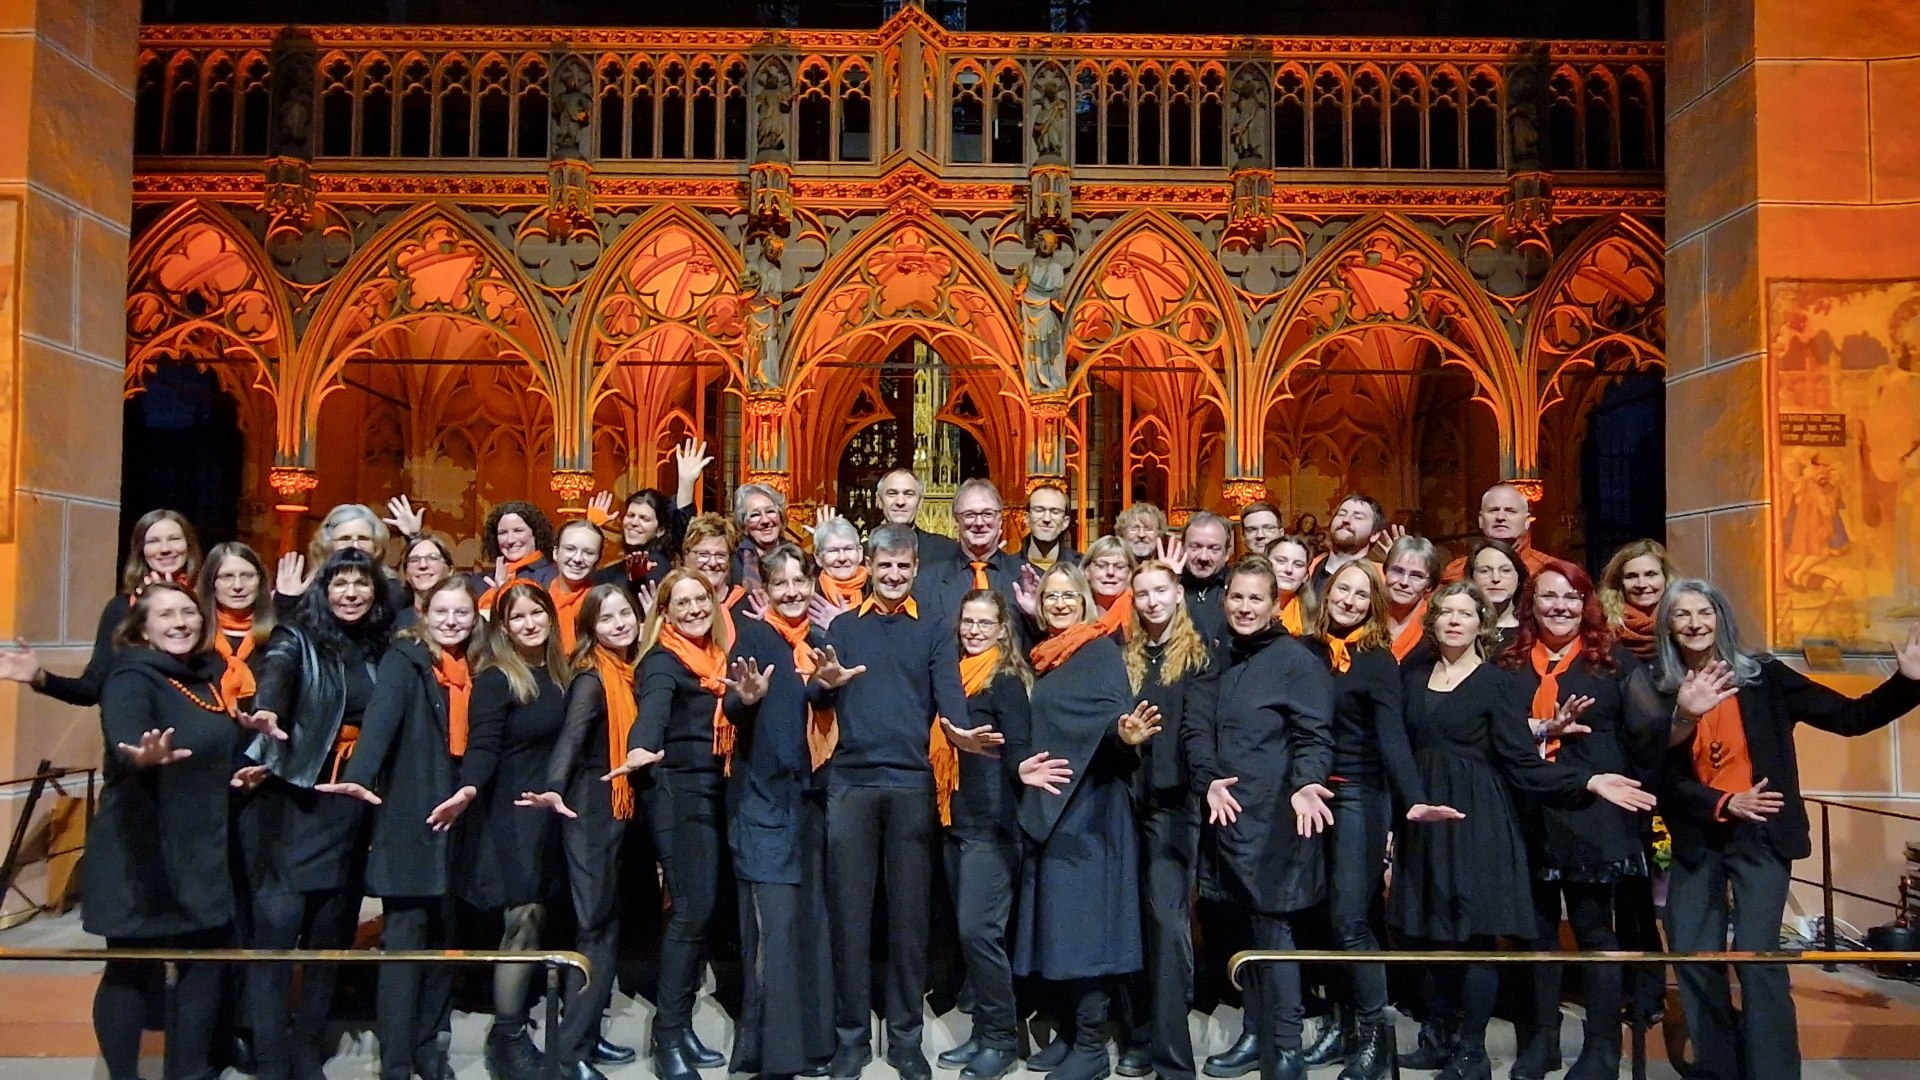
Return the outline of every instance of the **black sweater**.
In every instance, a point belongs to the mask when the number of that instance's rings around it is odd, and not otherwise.
[[[97,627],[94,646],[86,666],[79,675],[69,677],[46,671],[35,689],[49,697],[71,705],[89,707],[100,704],[103,685],[111,671],[119,651],[113,641],[114,632],[129,610],[129,597],[117,594],[104,605]]]
[[[1182,804],[1189,792],[1202,792],[1211,781],[1221,776],[1216,759],[1214,720],[1220,679],[1228,664],[1227,651],[1210,647],[1206,667],[1191,671],[1170,684],[1163,682],[1164,646],[1146,642],[1147,673],[1137,697],[1156,706],[1161,714],[1161,732],[1135,749],[1140,763],[1134,774],[1132,791],[1137,806]]]
[[[382,797],[375,809],[366,878],[367,894],[384,897],[435,897],[447,895],[451,886],[449,833],[434,831],[426,820],[431,811],[454,792],[460,762],[451,753],[449,742],[448,692],[435,679],[433,658],[424,644],[402,639],[389,647],[376,674],[373,700],[367,708],[359,740],[341,775],[341,781],[360,785]]]
[[[665,758],[652,768],[672,788],[718,793],[724,781],[724,758],[713,751],[715,697],[673,653],[656,646],[643,657],[635,674],[639,713],[628,742],[630,749],[664,750]],[[750,711],[731,690],[724,697],[725,716],[736,725],[745,725]]]
[[[827,692],[814,683],[809,692],[814,703],[832,705],[838,713],[840,744],[827,767],[830,786],[911,787],[931,789],[932,773],[928,758],[929,732],[936,716],[964,717],[968,711],[958,672],[957,643],[951,626],[922,609],[918,618],[902,610],[888,615],[875,608],[863,614],[857,609],[833,620],[825,637],[843,665],[868,667],[838,691]]]
[[[965,727],[989,727],[1003,736],[1006,742],[992,754],[959,753],[959,788],[953,799],[951,831],[954,835],[979,838],[1010,838],[1017,835],[1019,794],[1018,763],[1030,754],[1031,730],[1030,703],[1027,688],[1016,675],[1002,674],[980,692],[969,697]]]
[[[1227,577],[1224,570],[1208,578],[1198,578],[1189,573],[1183,573],[1181,579],[1190,616],[1199,632],[1211,645],[1224,648],[1228,643],[1229,629],[1224,609],[1224,593]]]
[[[1426,801],[1404,722],[1402,679],[1400,669],[1389,648],[1354,651],[1348,671],[1332,673],[1335,695],[1332,735],[1333,743],[1332,775],[1346,781],[1377,788],[1389,786],[1403,808]],[[1324,640],[1301,639],[1308,649],[1331,671],[1330,654]]]

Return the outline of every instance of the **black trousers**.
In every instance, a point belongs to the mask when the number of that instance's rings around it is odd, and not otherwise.
[[[436,1058],[438,1036],[448,1027],[453,969],[445,965],[395,963],[381,965],[378,976],[378,1030],[382,1080],[409,1080],[415,1072],[431,1075],[425,1066]],[[452,905],[448,897],[383,897],[382,949],[392,951],[447,948],[451,943]]]
[[[656,1039],[675,1036],[688,1029],[699,985],[701,951],[717,902],[729,849],[725,835],[722,791],[678,789],[666,781],[656,790],[649,809],[667,840],[661,853],[672,904],[662,936],[658,1001],[653,1026]]]
[[[1616,883],[1614,913],[1616,934],[1623,949],[1658,952],[1664,949],[1658,910],[1653,901],[1652,877],[1632,877]],[[1664,1010],[1667,980],[1665,967],[1657,964],[1633,965],[1626,970],[1623,993],[1637,1015],[1647,1021]]]
[[[610,1002],[615,977],[619,943],[618,892],[620,851],[629,821],[614,818],[606,785],[595,778],[574,783],[566,801],[580,816],[563,824],[562,839],[577,927],[575,946],[591,963],[591,976],[583,989],[578,974],[569,971],[564,1019],[557,1043],[550,1040],[547,1050],[560,1053],[565,1068],[586,1060],[599,1037],[601,1020]]]
[[[211,1039],[220,1016],[221,988],[226,964],[186,962],[176,966],[176,979],[169,989],[164,964],[140,961],[110,961],[106,963],[93,1002],[93,1025],[109,1080],[139,1080],[138,1065],[144,1020],[152,1003],[161,1002],[166,1030],[164,1074],[167,1080],[203,1080],[217,1075],[210,1062]],[[107,938],[108,948],[223,948],[232,944],[232,928],[221,927],[184,934],[147,938]]]
[[[1621,948],[1613,923],[1615,885],[1608,883],[1534,881],[1532,888],[1536,921],[1535,950],[1556,952],[1559,948],[1562,899],[1578,948],[1584,951],[1612,951]],[[1624,970],[1621,966],[1610,964],[1582,964],[1583,998],[1586,1008],[1586,1038],[1620,1041]],[[1558,1030],[1562,985],[1562,964],[1540,964],[1533,967],[1534,1023]]]
[[[293,965],[257,964],[247,970],[245,987],[260,1080],[286,1080],[293,1075],[296,1050],[317,1065],[326,1059],[320,1045],[328,1025],[339,968],[329,964],[307,964],[302,974],[300,1000],[293,1005]],[[251,947],[266,949],[345,949],[353,946],[361,898],[356,889],[258,894],[253,897]]]
[[[817,1051],[809,1052],[805,1018],[808,987],[805,938],[821,936],[817,927],[803,925],[804,890],[803,885],[743,882],[738,885],[743,961],[746,979],[742,1014],[736,1028],[730,1072],[777,1076],[797,1074],[818,1061]]]
[[[870,935],[875,892],[880,875],[885,875],[887,900],[886,926],[888,957],[884,996],[888,1054],[918,1049],[922,1041],[924,990],[927,982],[928,926],[934,846],[935,801],[931,789],[840,787],[829,791],[827,814],[829,905],[835,956],[835,1026],[838,1043],[848,1047],[869,1046],[871,1006]]]
[[[1484,1049],[1486,1029],[1493,1013],[1499,987],[1498,972],[1492,964],[1472,963],[1437,966],[1428,969],[1429,999],[1433,1013],[1439,1017],[1457,1019],[1461,1046]],[[1498,945],[1493,937],[1476,937],[1464,942],[1448,942],[1426,939],[1410,940],[1407,948],[1441,951],[1493,951]]]
[[[968,835],[946,834],[945,849],[949,878],[953,885],[960,946],[972,995],[972,1037],[988,1047],[1013,1051],[1017,1045],[1017,1016],[1008,946],[1009,923],[1020,860],[1019,838],[989,826]]]
[[[1145,968],[1128,979],[1128,1020],[1131,1046],[1148,1049],[1155,1073],[1165,1080],[1185,1080],[1195,1075],[1195,1059],[1188,1019],[1193,999],[1195,967],[1191,905],[1200,832],[1197,804],[1189,797],[1166,805],[1151,804],[1136,807],[1136,827],[1141,849]]]
[[[1779,949],[1779,926],[1786,902],[1791,866],[1752,830],[1743,828],[1732,843],[1676,859],[1670,871],[1667,911],[1668,941],[1675,952],[1719,951],[1725,947],[1730,925],[1734,951],[1769,951]],[[1712,1080],[1785,1080],[1801,1075],[1796,1020],[1786,967],[1773,965],[1741,965],[1736,969],[1741,988],[1741,1008],[1735,1015],[1727,971],[1703,965],[1681,965],[1677,974],[1688,1028],[1695,1046],[1695,1075]]]
[[[803,987],[801,1025],[803,1043],[808,1060],[815,1065],[828,1064],[836,1049],[834,956],[827,882],[826,791],[810,790],[803,797],[799,822],[799,848],[801,863],[801,956],[799,972]]]
[[[1263,1058],[1274,1049],[1300,1049],[1305,1015],[1300,965],[1291,961],[1259,965],[1259,978],[1248,981],[1243,997],[1245,1016],[1257,1019],[1263,1009],[1272,1019],[1273,1043],[1261,1047]],[[1293,950],[1296,946],[1290,917],[1254,912],[1251,917],[1254,948],[1266,950]]]
[[[1392,801],[1383,788],[1350,782],[1337,785],[1332,806],[1334,819],[1328,835],[1327,848],[1329,880],[1328,912],[1339,948],[1346,951],[1379,951],[1380,945],[1372,919],[1383,893],[1386,844],[1392,818]],[[1384,964],[1356,963],[1348,966],[1357,1017],[1363,1024],[1383,1023],[1387,1001],[1387,980]]]

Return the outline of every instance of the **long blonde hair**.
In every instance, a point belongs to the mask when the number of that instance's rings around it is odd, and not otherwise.
[[[643,657],[657,645],[667,617],[673,591],[679,583],[689,580],[697,582],[713,606],[712,626],[710,632],[713,642],[724,652],[730,644],[726,637],[726,621],[721,610],[722,601],[706,578],[694,570],[679,568],[669,572],[660,582],[655,593],[656,599],[652,609],[648,614],[638,644],[637,656]]]
[[[1189,675],[1205,670],[1211,661],[1208,645],[1195,628],[1185,603],[1177,604],[1168,630],[1159,679],[1162,685],[1170,686]],[[1131,617],[1133,625],[1124,650],[1124,659],[1133,692],[1139,693],[1145,684],[1148,665],[1147,634],[1136,602]],[[1130,580],[1136,580],[1144,574],[1157,572],[1166,574],[1177,587],[1180,578],[1169,565],[1157,559],[1147,559],[1133,569]]]
[[[544,588],[534,582],[522,580],[513,583],[499,593],[493,605],[486,638],[488,647],[474,668],[474,676],[494,667],[501,670],[507,679],[512,697],[517,704],[529,704],[539,696],[540,688],[531,665],[522,654],[506,627],[512,611],[519,599],[532,599],[549,617],[549,633],[538,664],[564,692],[574,673],[561,646],[559,618],[550,596]]]
[[[1650,556],[1658,559],[1667,588],[1671,589],[1679,575],[1664,546],[1659,542],[1650,538],[1631,541],[1620,548],[1612,555],[1602,573],[1597,589],[1598,597],[1608,625],[1617,630],[1624,624],[1626,603],[1623,587],[1623,578],[1626,565],[1638,558]]]

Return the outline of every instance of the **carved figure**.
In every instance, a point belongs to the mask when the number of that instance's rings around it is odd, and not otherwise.
[[[1065,159],[1065,141],[1067,125],[1066,78],[1058,67],[1048,64],[1038,67],[1033,78],[1034,104],[1031,129],[1035,162]]]
[[[784,339],[782,311],[786,297],[784,269],[782,265],[785,243],[777,235],[763,234],[750,241],[745,256],[742,284],[747,291],[747,332],[749,356],[755,366],[757,380],[764,385],[776,385],[779,380],[780,361]]]
[[[783,65],[777,62],[770,62],[762,66],[757,77],[753,101],[755,120],[755,146],[762,156],[784,157],[787,151],[788,114],[791,108],[787,74]]]
[[[1035,253],[1016,270],[1015,288],[1022,310],[1024,357],[1031,386],[1037,393],[1064,389],[1066,384],[1063,295],[1074,252],[1062,244],[1057,233],[1046,229],[1035,238]]]
[[[560,60],[555,69],[555,91],[552,96],[551,158],[586,158],[592,105],[591,74],[578,56],[570,54]]]
[[[1266,161],[1265,145],[1267,130],[1266,108],[1262,98],[1262,87],[1260,77],[1250,69],[1242,69],[1233,79],[1230,90],[1229,117],[1229,144],[1236,165],[1257,163]]]

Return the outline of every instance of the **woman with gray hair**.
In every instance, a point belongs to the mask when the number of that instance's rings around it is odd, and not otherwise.
[[[820,570],[817,581],[818,591],[811,611],[816,623],[823,629],[832,616],[855,606],[862,600],[868,577],[864,548],[857,528],[845,516],[825,516],[813,530],[814,556]]]
[[[1794,860],[1810,856],[1809,826],[1799,789],[1793,727],[1801,722],[1849,738],[1881,729],[1920,704],[1920,623],[1894,649],[1897,670],[1880,686],[1856,699],[1821,685],[1776,659],[1746,652],[1727,598],[1705,580],[1684,579],[1673,582],[1657,609],[1655,662],[1628,682],[1628,719],[1637,733],[1669,747],[1659,801],[1674,842],[1666,921],[1670,949],[1680,953],[1723,949],[1731,923],[1734,950],[1775,951]],[[1688,1028],[1696,1048],[1696,1075],[1762,1079],[1800,1076],[1797,1030],[1786,969],[1775,965],[1740,965],[1742,1007],[1736,1017],[1725,972],[1689,964],[1678,971]]]
[[[741,542],[733,553],[729,576],[730,583],[744,586],[751,593],[761,587],[760,557],[785,541],[784,531],[787,503],[786,496],[768,484],[750,483],[736,488],[733,497],[733,518],[741,533]]]

